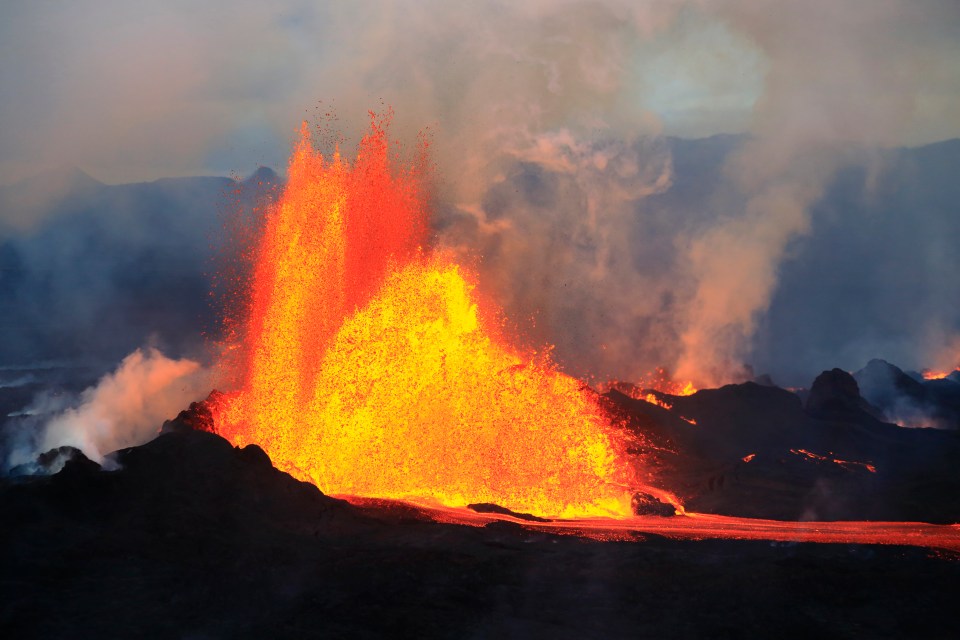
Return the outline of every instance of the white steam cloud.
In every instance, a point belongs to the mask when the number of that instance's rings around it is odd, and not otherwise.
[[[154,348],[135,351],[124,358],[115,371],[104,376],[97,384],[80,393],[76,406],[64,408],[69,399],[40,395],[29,409],[31,413],[47,418],[34,445],[16,449],[9,462],[10,466],[31,462],[40,453],[63,446],[71,446],[79,449],[89,458],[99,463],[108,454],[119,449],[142,444],[156,437],[163,422],[174,417],[192,402],[202,399],[210,392],[210,373],[198,363],[187,359],[175,360],[168,358]]]
[[[916,37],[943,38],[943,34],[930,15],[918,15],[916,5],[896,2],[837,2],[819,0],[802,3],[781,3],[773,11],[769,2],[719,2],[711,6],[738,31],[749,36],[765,53],[769,66],[762,93],[754,108],[753,137],[728,165],[730,175],[747,199],[744,212],[730,212],[704,231],[691,237],[685,253],[695,289],[683,315],[682,352],[674,368],[677,376],[713,386],[737,376],[758,316],[766,311],[777,282],[777,272],[789,242],[810,229],[810,207],[816,202],[837,170],[857,151],[870,151],[899,143],[919,105],[920,95],[941,61],[928,55],[898,55],[889,50],[897,34],[911,33]]]

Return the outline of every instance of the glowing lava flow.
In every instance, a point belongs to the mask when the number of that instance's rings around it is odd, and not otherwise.
[[[698,390],[690,381],[683,382],[673,380],[669,372],[664,367],[659,367],[633,382],[611,381],[604,387],[615,389],[636,400],[642,400],[669,410],[673,409],[673,404],[662,397],[663,395],[674,396],[687,396],[695,394]]]
[[[287,188],[269,215],[258,251],[244,330],[245,357],[238,376],[244,385],[217,413],[217,430],[235,444],[260,444],[276,466],[335,495],[349,494],[455,506],[491,501],[515,511],[555,517],[630,516],[632,488],[638,486],[620,430],[613,428],[594,398],[574,379],[560,373],[544,358],[530,359],[490,335],[463,271],[446,257],[424,253],[426,218],[418,166],[397,171],[388,150],[385,121],[375,119],[352,167],[337,154],[329,161],[312,149],[306,127],[291,160]]]
[[[796,455],[804,456],[807,459],[819,462],[830,462],[838,465],[848,470],[859,468],[865,469],[871,473],[876,473],[876,468],[873,464],[861,462],[842,460],[821,455],[802,449],[790,449],[790,452]],[[831,456],[833,452],[829,452]]]
[[[506,520],[528,529],[560,534],[569,534],[606,541],[634,540],[646,534],[655,534],[677,539],[717,539],[765,541],[794,543],[893,545],[923,547],[960,553],[960,525],[940,525],[916,522],[854,521],[815,521],[797,522],[738,517],[698,513],[689,513],[673,518],[635,516],[616,520],[603,518],[533,522],[499,514],[478,513],[462,509],[429,510],[426,515],[439,522],[482,526],[495,520]]]
[[[921,375],[927,381],[944,379],[960,370],[960,369],[956,369],[952,371],[942,371],[924,370]]]
[[[697,389],[691,381],[678,381],[674,380],[669,372],[664,367],[659,367],[644,376],[638,381],[634,383],[634,386],[645,389],[652,389],[656,391],[670,395],[679,396],[687,396],[696,393]]]

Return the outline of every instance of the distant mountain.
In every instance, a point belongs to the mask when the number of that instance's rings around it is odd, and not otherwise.
[[[960,429],[960,383],[948,378],[937,380],[917,380],[895,366],[883,360],[873,359],[862,369],[853,374],[865,398],[883,411],[887,418],[906,426]]]
[[[89,196],[104,185],[76,167],[64,166],[40,174],[0,189],[0,237],[32,227],[34,221],[47,215],[55,208],[70,200]]]
[[[0,189],[0,304],[6,310],[0,323],[0,363],[21,363],[64,357],[95,357],[111,363],[145,340],[154,338],[174,351],[188,352],[203,342],[202,333],[216,332],[219,310],[208,303],[216,259],[223,243],[223,220],[238,209],[235,182],[219,177],[166,179],[145,183],[109,186],[76,169],[66,168]],[[936,329],[960,332],[960,254],[954,246],[960,235],[960,183],[953,174],[960,163],[960,139],[915,148],[893,149],[874,154],[840,171],[812,212],[812,231],[790,244],[768,312],[759,318],[750,361],[755,370],[767,372],[779,383],[798,387],[828,365],[851,371],[872,358],[881,357],[921,370],[922,338]],[[702,229],[719,218],[743,211],[743,198],[724,172],[724,162],[749,139],[736,134],[693,140],[667,138],[673,166],[671,187],[640,202],[633,230],[643,251],[629,257],[641,273],[663,268],[679,259],[676,238]],[[244,181],[240,199],[246,204],[282,184],[282,178],[264,166]],[[664,300],[666,314],[672,301]]]
[[[821,198],[811,206],[811,230],[792,239],[783,262],[777,267],[777,282],[768,311],[760,316],[748,360],[755,370],[769,372],[776,381],[793,386],[803,385],[827,365],[852,370],[874,357],[882,357],[918,370],[931,365],[922,357],[936,345],[927,343],[927,335],[960,334],[960,253],[955,246],[960,235],[960,183],[955,174],[960,162],[960,138],[919,147],[881,150],[854,156],[832,179]],[[648,270],[677,261],[676,234],[698,234],[721,218],[740,215],[746,200],[725,173],[724,163],[746,144],[748,136],[728,135],[694,140],[667,138],[673,161],[672,185],[667,191],[647,198],[638,206],[637,245],[649,247],[651,237],[657,241],[643,256],[632,256],[639,269]]]
[[[206,335],[216,335],[221,311],[210,300],[215,261],[224,243],[223,226],[229,217],[268,190],[279,178],[265,168],[240,185],[225,177],[170,178],[151,182],[111,186],[102,184],[73,168],[47,173],[0,189],[4,226],[0,227],[0,305],[4,310],[0,325],[0,363],[29,365],[35,361],[65,358],[101,362],[105,371],[128,352],[150,340],[173,354],[197,353]]]
[[[752,361],[757,370],[771,371],[777,380],[798,385],[827,364],[851,370],[877,356],[918,370],[932,365],[923,358],[939,346],[930,336],[960,334],[960,251],[956,251],[960,230],[960,180],[956,179],[956,167],[960,166],[960,139],[921,147],[887,150],[839,172],[819,202],[812,209],[810,234],[796,238],[788,248],[787,259],[780,265],[778,283],[769,311],[760,319]]]

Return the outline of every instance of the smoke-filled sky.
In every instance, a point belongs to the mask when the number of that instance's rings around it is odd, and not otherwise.
[[[636,378],[658,364],[705,385],[737,379],[747,361],[793,377],[844,363],[814,363],[805,342],[790,354],[770,331],[797,310],[777,298],[792,259],[815,250],[823,229],[858,226],[817,217],[817,207],[842,172],[858,166],[865,173],[854,197],[871,198],[889,160],[880,150],[960,137],[960,5],[954,0],[619,0],[450,3],[442,1],[372,2],[12,2],[0,4],[0,184],[8,184],[55,166],[78,166],[98,180],[116,183],[183,175],[249,173],[258,165],[282,167],[299,120],[321,118],[351,140],[366,123],[366,111],[392,105],[395,134],[408,141],[429,127],[437,173],[437,241],[479,263],[480,278],[517,321],[536,319],[535,339],[556,343],[558,359],[574,373]],[[960,317],[953,285],[928,290],[928,318],[912,326],[896,327],[847,355],[852,359],[876,346],[938,366],[956,366]],[[718,157],[719,184],[690,200],[678,195],[677,147],[667,136],[702,137],[720,133],[749,133]],[[924,283],[956,265],[955,251],[917,271]],[[868,309],[900,298],[871,279]],[[821,324],[829,308],[804,303],[805,322]],[[3,222],[24,230],[37,222],[7,210]],[[682,183],[692,193],[702,185]]]
[[[562,127],[605,129],[616,135],[659,131],[687,137],[786,126],[798,135],[846,103],[864,107],[855,114],[837,113],[822,135],[886,125],[873,119],[871,105],[898,102],[900,118],[888,132],[872,131],[880,142],[926,143],[960,135],[960,8],[951,0],[862,0],[797,2],[761,0],[534,1],[456,3],[433,1],[322,3],[306,1],[246,2],[12,1],[0,5],[0,164],[4,183],[55,163],[75,164],[106,183],[176,175],[218,173],[283,162],[299,118],[312,115],[319,100],[334,104],[347,125],[363,126],[352,113],[375,107],[381,99],[395,107],[398,119],[416,129],[433,124],[441,147],[479,145],[478,139],[515,130],[533,134]],[[811,94],[823,100],[815,111],[807,108]]]

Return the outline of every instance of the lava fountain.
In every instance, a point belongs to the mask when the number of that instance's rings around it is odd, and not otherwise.
[[[450,257],[426,247],[427,215],[424,194],[425,145],[413,162],[402,163],[387,139],[389,116],[374,116],[352,164],[335,154],[329,159],[314,150],[305,124],[291,158],[286,189],[269,212],[255,255],[252,282],[241,328],[243,355],[235,366],[241,388],[217,409],[217,430],[236,445],[259,444],[276,466],[333,494],[395,499],[454,507],[490,501],[513,510],[551,517],[630,516],[632,492],[638,485],[635,461],[627,456],[627,436],[611,422],[589,389],[556,369],[547,356],[511,346],[497,331],[496,310],[481,308],[470,278]]]

